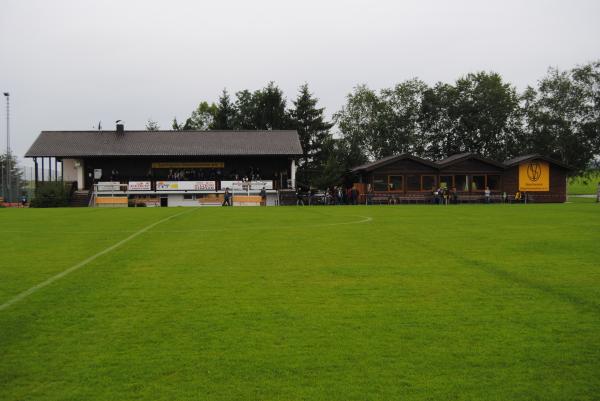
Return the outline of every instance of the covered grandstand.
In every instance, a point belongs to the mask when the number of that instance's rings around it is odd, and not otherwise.
[[[73,197],[81,199],[81,204],[119,206],[135,205],[152,206],[188,206],[221,205],[226,188],[233,192],[233,204],[277,204],[279,190],[293,190],[295,186],[296,162],[302,151],[297,131],[292,130],[248,131],[131,131],[118,124],[115,131],[42,131],[25,156],[33,159],[36,173],[40,167],[55,165],[53,175],[35,175],[36,186],[43,185],[47,181],[62,181],[73,186]]]

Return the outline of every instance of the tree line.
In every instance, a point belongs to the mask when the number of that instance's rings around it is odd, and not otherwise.
[[[461,152],[472,152],[500,161],[528,153],[538,153],[560,160],[574,168],[573,174],[581,174],[597,166],[600,149],[600,60],[563,71],[552,67],[536,84],[520,92],[499,74],[492,72],[469,73],[452,83],[439,82],[431,86],[418,79],[407,80],[392,87],[375,91],[364,85],[357,86],[347,95],[344,106],[328,122],[323,108],[318,106],[318,100],[305,83],[289,105],[281,89],[273,81],[262,89],[237,91],[233,99],[225,89],[216,103],[204,101],[181,123],[174,119],[171,127],[176,130],[256,130],[297,129],[304,152],[299,161],[297,180],[300,185],[322,188],[340,183],[341,178],[351,167],[389,155],[407,153],[436,160]],[[148,120],[147,129],[158,130],[158,123]]]

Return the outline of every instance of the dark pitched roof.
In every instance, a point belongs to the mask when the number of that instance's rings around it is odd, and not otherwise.
[[[446,167],[453,164],[466,159],[475,159],[494,166],[501,168],[505,168],[505,164],[489,159],[477,154],[469,152],[464,152],[466,153],[461,153],[453,155],[441,160],[437,161],[437,165],[441,167]]]
[[[572,170],[571,167],[561,162],[551,158],[537,154],[530,154],[516,157],[508,160],[504,162],[504,166],[511,167],[517,165],[521,163],[536,159],[540,159],[556,165],[565,169]]]
[[[295,156],[303,154],[297,131],[293,130],[274,130],[272,131],[126,131],[119,133],[112,131],[42,131],[25,155],[25,157],[71,157],[94,156],[211,156],[278,155],[286,155]]]
[[[369,171],[379,167],[401,160],[407,159],[435,168],[439,167],[435,163],[409,154],[401,154],[399,155],[394,155],[383,158],[373,162],[368,163],[355,167],[351,169],[352,172],[365,171]]]

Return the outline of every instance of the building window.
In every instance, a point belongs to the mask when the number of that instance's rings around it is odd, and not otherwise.
[[[387,191],[388,186],[387,181],[387,177],[383,175],[374,175],[373,178],[373,187],[374,191]]]
[[[464,175],[456,175],[455,177],[454,175],[455,182],[455,186],[458,191],[467,191],[469,190],[468,183],[468,176]]]
[[[193,200],[195,199],[195,195],[193,194],[184,194],[183,196],[184,200]]]
[[[500,189],[500,175],[487,175],[487,185],[491,191],[499,191]]]
[[[389,191],[401,191],[403,188],[403,176],[388,176],[388,183]]]
[[[422,176],[421,177],[422,184],[421,186],[421,190],[426,191],[434,189],[436,186],[436,177],[434,176],[428,175],[424,175]]]
[[[440,187],[442,188],[446,188],[450,189],[454,187],[454,176],[448,175],[450,176],[440,176]]]
[[[485,175],[474,175],[472,176],[471,185],[471,190],[474,191],[483,191],[485,188],[486,183],[485,182]]]
[[[420,181],[419,176],[413,175],[407,175],[406,178],[406,185],[407,191],[419,191],[420,189]]]

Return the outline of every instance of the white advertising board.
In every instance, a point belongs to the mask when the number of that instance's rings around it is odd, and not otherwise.
[[[131,191],[150,191],[151,189],[151,182],[149,181],[129,181],[128,186],[128,190]]]
[[[215,181],[156,181],[156,191],[213,191],[216,189],[216,185]]]
[[[120,191],[120,182],[98,182],[96,187],[98,192],[111,192]]]
[[[221,190],[225,190],[227,187],[231,190],[238,191],[245,191],[249,189],[254,190],[260,190],[264,187],[267,191],[273,189],[273,181],[246,181],[248,182],[240,181],[221,181]]]
[[[273,181],[262,181],[254,180],[256,181],[251,181],[251,189],[258,190],[262,189],[263,187],[267,190],[272,190],[273,188]]]

